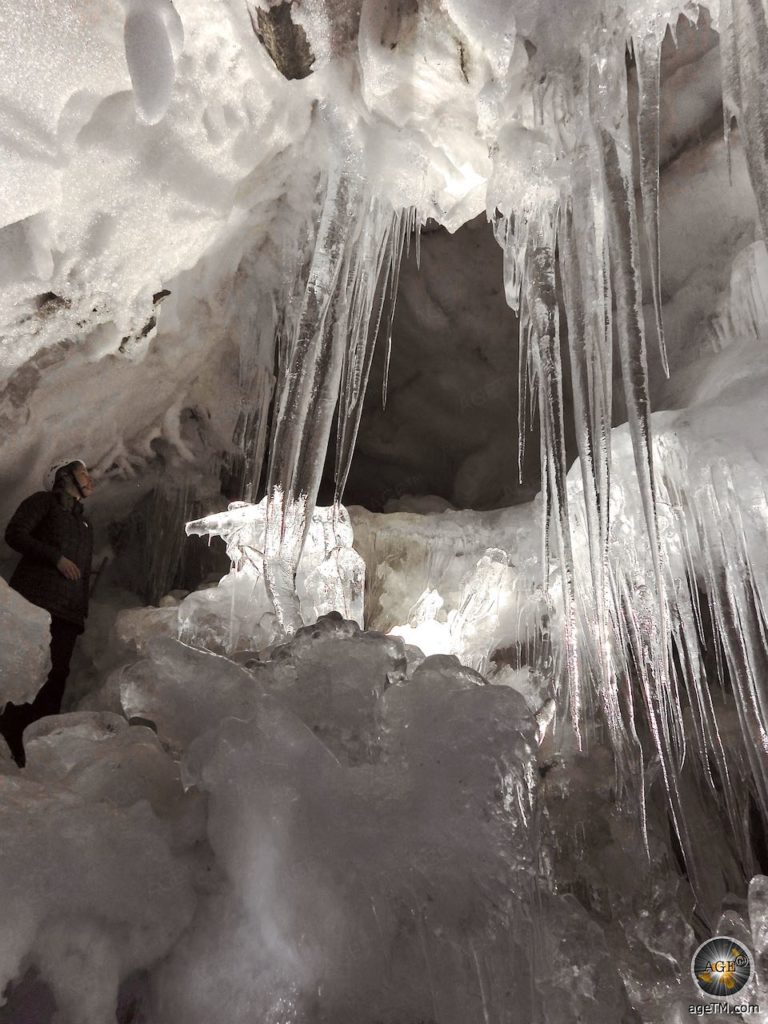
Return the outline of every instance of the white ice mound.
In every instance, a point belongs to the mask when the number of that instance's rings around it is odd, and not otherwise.
[[[557,778],[557,767],[538,771],[534,721],[520,695],[443,655],[408,664],[403,640],[362,630],[332,614],[300,630],[267,661],[245,658],[243,664],[162,637],[149,642],[145,659],[120,671],[125,713],[154,723],[157,732],[107,712],[62,715],[40,721],[28,729],[25,777],[0,776],[0,896],[0,991],[11,981],[7,1018],[23,1020],[24,977],[33,972],[49,998],[50,1012],[63,1024],[103,1024],[130,995],[134,1006],[116,1019],[162,1024],[332,1021],[336,1024],[431,1021],[454,1024],[487,1020],[635,1024],[612,948],[624,949],[606,919],[596,920],[570,895],[556,895],[540,868],[540,777]],[[586,934],[589,954],[578,963],[582,984],[574,985],[573,951]],[[573,805],[567,782],[553,814]],[[583,833],[581,813],[568,818],[574,837]]]
[[[175,57],[180,53],[183,43],[183,29],[181,21],[171,0],[128,0],[124,30],[124,38],[126,58],[133,87],[137,111],[142,119],[150,124],[156,124],[163,118],[170,104],[175,78]]]
[[[0,828],[3,836],[0,876],[3,909],[1,926],[0,991],[33,966],[50,986],[61,1021],[71,1024],[100,1024],[114,1019],[119,985],[129,975],[149,967],[167,955],[192,917],[195,900],[187,864],[170,852],[167,825],[159,820],[144,800],[122,808],[95,802],[47,779],[44,783],[0,775]]]
[[[167,706],[158,729],[175,728],[187,700],[195,703],[201,732],[184,757],[186,780],[207,795],[209,842],[227,882],[226,892],[201,906],[200,927],[181,942],[156,978],[156,1020],[201,1024],[216,1020],[332,1020],[341,1024],[438,1019],[450,1024],[483,1019],[476,961],[493,977],[511,957],[524,956],[530,936],[519,912],[534,858],[529,829],[535,775],[531,721],[520,698],[509,689],[490,687],[452,658],[428,659],[406,680],[402,641],[359,632],[353,624],[329,617],[303,630],[268,663],[255,665],[249,687],[234,680],[225,660],[156,640],[152,657],[163,645],[164,672],[174,663],[178,687],[158,686],[155,700]],[[528,999],[528,982],[494,987],[489,1004],[506,1020],[516,1002]],[[360,739],[367,733],[371,742],[362,761]],[[253,701],[251,714],[242,711],[246,691]],[[228,704],[241,712],[220,716]],[[433,1016],[434,999],[440,1002],[440,1016]],[[154,674],[148,665],[144,685]]]
[[[264,580],[264,561],[267,542],[266,529],[266,498],[258,504],[233,502],[227,510],[187,524],[187,534],[223,538],[234,569],[214,588],[198,591],[188,596],[179,607],[180,638],[186,643],[220,653],[229,653],[239,650],[259,650],[274,642],[278,635],[278,626]],[[352,547],[353,533],[349,514],[342,505],[314,509],[296,576],[296,587],[304,623],[313,623],[321,616],[334,611],[362,625],[365,564]]]
[[[33,699],[44,682],[50,669],[50,616],[46,611],[31,604],[12,589],[0,577],[0,637],[6,638],[0,645],[0,710],[7,702],[24,703]]]

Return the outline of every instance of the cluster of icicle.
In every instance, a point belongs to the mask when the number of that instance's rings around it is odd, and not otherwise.
[[[736,511],[724,469],[705,486],[694,534],[688,517],[666,518],[675,528],[662,537],[659,516],[660,486],[666,507],[675,508],[675,478],[661,478],[653,456],[639,242],[644,232],[661,362],[667,366],[662,327],[658,228],[660,61],[663,36],[680,11],[680,4],[634,22],[626,10],[605,21],[570,79],[545,82],[533,110],[543,119],[548,108],[562,148],[558,174],[508,197],[489,196],[497,237],[504,250],[506,295],[520,322],[520,444],[524,444],[526,411],[538,410],[546,530],[542,566],[555,556],[561,567],[563,612],[560,674],[567,684],[562,693],[577,738],[598,718],[606,725],[624,787],[636,786],[641,808],[651,759],[661,767],[674,826],[693,877],[698,857],[689,833],[680,781],[687,750],[683,708],[690,708],[697,754],[714,803],[719,806],[731,775],[742,779],[749,765],[755,800],[768,819],[767,727],[760,679],[765,670],[768,596],[759,593],[742,532],[712,526]],[[338,499],[347,478],[377,335],[384,320],[388,351],[401,256],[420,225],[416,210],[393,211],[370,194],[353,156],[340,144],[338,157],[319,186],[318,212],[307,237],[311,260],[283,298],[278,347],[278,382],[267,479],[269,539],[264,578],[279,621],[287,633],[301,625],[294,580],[309,515],[314,507],[335,411],[338,405],[335,478]],[[767,116],[768,29],[758,0],[724,0],[719,25],[723,39],[726,133],[733,115],[741,120],[748,164],[764,227],[768,231]],[[646,531],[625,544],[616,544],[611,517],[611,423],[614,337],[618,344],[626,407]],[[706,669],[703,613],[699,598],[702,565],[706,565],[707,618],[712,624],[717,675],[732,682],[741,726],[742,744],[727,751],[720,737]],[[574,510],[568,502],[559,298],[564,304],[584,502]],[[627,40],[633,48],[639,111],[632,124],[628,115]],[[574,564],[573,535],[580,522],[588,537],[588,570]],[[746,817],[747,797],[725,804],[734,827]],[[747,843],[739,851],[743,871],[750,872]],[[643,211],[638,220],[635,197],[638,184]]]
[[[400,263],[414,236],[419,259],[416,209],[394,210],[369,192],[357,155],[342,141],[338,157],[318,185],[319,216],[308,223],[310,261],[290,284],[281,306],[286,311],[278,333],[277,352],[278,374],[267,477],[267,550],[264,564],[266,585],[280,624],[287,634],[302,625],[295,586],[296,571],[321,479],[336,410],[335,493],[338,504],[347,479],[377,338],[383,332],[388,366]]]
[[[663,775],[671,817],[697,894],[707,889],[701,846],[690,833],[691,800],[712,804],[712,832],[726,816],[735,838],[734,858],[747,878],[754,869],[748,837],[749,801],[768,817],[768,699],[765,694],[768,596],[759,575],[753,572],[737,489],[726,466],[716,466],[685,495],[679,493],[688,470],[670,449],[654,460],[643,311],[640,248],[643,231],[662,363],[667,368],[661,312],[658,226],[660,53],[668,18],[658,17],[635,32],[632,42],[638,99],[637,119],[629,119],[624,35],[606,31],[606,45],[584,55],[568,93],[567,154],[572,170],[556,187],[540,187],[510,214],[496,212],[495,231],[504,252],[506,295],[520,322],[520,463],[527,416],[538,409],[541,440],[542,490],[546,518],[544,567],[551,553],[558,558],[562,582],[561,667],[572,724],[580,743],[590,720],[604,723],[616,757],[619,778],[644,807],[645,777],[653,761]],[[762,2],[726,0],[720,12],[727,138],[732,116],[739,120],[764,231],[768,230],[768,27]],[[611,421],[614,338],[617,344],[638,488],[645,520],[645,535],[621,538],[613,527],[611,500]],[[583,504],[568,508],[559,299],[565,309],[576,433],[583,483]],[[731,689],[741,732],[723,743],[714,693]],[[698,758],[705,794],[682,782],[685,763]],[[580,529],[588,536],[589,566],[574,561],[574,538]],[[749,780],[735,796],[732,780]],[[638,185],[642,214],[636,211]]]

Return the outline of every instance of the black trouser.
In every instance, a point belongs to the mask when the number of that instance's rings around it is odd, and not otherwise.
[[[32,702],[19,705],[8,704],[0,716],[0,729],[16,758],[22,748],[22,734],[27,726],[40,718],[60,712],[72,656],[77,639],[82,631],[82,627],[57,617],[52,617],[50,650],[51,668],[47,679]]]
[[[45,683],[29,706],[30,711],[27,724],[40,718],[60,712],[72,656],[77,639],[82,631],[82,627],[62,619],[52,616],[50,653],[52,667]]]

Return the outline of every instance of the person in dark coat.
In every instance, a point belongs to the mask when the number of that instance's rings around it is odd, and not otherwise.
[[[47,680],[32,702],[21,705],[7,704],[0,716],[0,732],[5,738],[17,763],[23,766],[25,759],[22,738],[24,729],[33,721],[60,711],[73,652],[78,636],[83,632],[89,604],[89,583],[93,548],[92,529],[83,514],[83,501],[93,492],[93,481],[84,462],[79,459],[65,459],[54,464],[46,476],[46,491],[37,492],[22,502],[7,526],[4,540],[22,557],[9,582],[11,587],[33,604],[43,608],[51,614],[51,669]]]

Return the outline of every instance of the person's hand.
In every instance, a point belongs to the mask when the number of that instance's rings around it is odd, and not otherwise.
[[[59,572],[67,579],[71,581],[78,581],[81,577],[81,573],[78,567],[75,563],[63,556],[59,558],[56,566]]]

